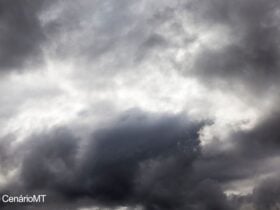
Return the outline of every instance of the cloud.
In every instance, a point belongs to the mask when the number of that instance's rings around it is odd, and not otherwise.
[[[280,119],[278,111],[269,114],[263,119],[253,128],[248,130],[242,131],[237,132],[233,134],[232,138],[234,142],[237,146],[239,151],[245,155],[252,158],[262,157],[263,158],[267,156],[277,156],[280,144],[279,139],[280,133],[278,129]]]
[[[40,12],[50,3],[42,0],[41,2],[24,0],[22,1],[8,0],[1,0],[0,5],[0,66],[0,72],[5,73],[5,72],[14,71],[14,70],[20,72],[26,67],[30,67],[33,65],[37,65],[43,61],[43,51],[42,44],[46,41],[46,37],[44,33],[44,29],[41,23],[40,18]]]
[[[272,175],[278,177],[280,173],[278,165],[279,165],[279,134],[278,130],[279,120],[279,116],[278,112],[274,112],[260,120],[255,126],[249,129],[235,130],[230,133],[224,140],[226,145],[228,146],[222,147],[218,145],[222,142],[213,142],[203,148],[203,154],[194,163],[194,177],[199,180],[206,177],[219,182],[219,186],[223,188],[225,192],[238,195],[236,201],[236,197],[229,197],[233,206],[237,209],[273,209],[273,206],[278,206],[279,200],[277,197],[273,198],[273,193],[277,187],[277,181],[274,179],[271,180]],[[266,200],[266,198],[264,190],[268,190],[267,195],[271,196],[271,200]],[[276,183],[274,184],[268,184],[266,183]],[[267,202],[264,204],[261,202]]]
[[[280,205],[280,197],[279,195],[280,191],[279,178],[277,177],[273,177],[265,180],[258,186],[255,188],[252,199],[255,207],[256,207],[257,210],[268,209],[266,210],[279,209]]]
[[[47,209],[72,209],[91,208],[118,209],[122,208],[147,210],[182,209],[197,210],[270,209],[276,208],[279,197],[272,192],[278,192],[277,179],[267,179],[272,175],[279,174],[279,117],[277,105],[279,101],[278,89],[279,77],[279,3],[275,0],[241,0],[163,1],[94,0],[76,1],[10,1],[2,0],[0,4],[0,74],[25,71],[35,66],[43,70],[21,74],[11,74],[3,79],[1,84],[0,183],[0,193],[45,193],[49,195],[47,204],[37,206]],[[0,207],[10,208],[29,209],[35,206],[7,206]],[[233,192],[238,195],[227,195]]]
[[[249,88],[254,91],[266,91],[273,86],[277,86],[279,74],[279,17],[278,13],[280,5],[277,1],[272,1],[268,2],[263,0],[251,1],[253,0],[239,1],[228,1],[212,0],[214,1],[191,2],[190,10],[196,11],[197,24],[205,26],[209,30],[215,30],[215,27],[223,27],[228,30],[230,35],[224,36],[220,32],[220,40],[227,39],[227,44],[223,45],[221,41],[214,44],[219,48],[201,47],[195,59],[194,65],[192,73],[202,79],[209,84],[219,84],[223,83],[238,86]]]
[[[279,184],[279,180],[278,176],[272,176],[264,178],[260,183],[256,185],[251,194],[247,195],[237,195],[232,197],[232,201],[235,203],[235,207],[240,210],[248,209],[249,210],[272,210],[279,209],[280,201],[279,192],[280,188]]]
[[[138,187],[135,183],[140,169],[140,164],[142,164],[143,173],[146,173],[145,166],[146,161],[164,162],[169,158],[174,158],[185,162],[180,165],[187,167],[191,164],[192,160],[196,155],[198,148],[197,132],[199,128],[198,125],[192,124],[177,116],[171,116],[155,117],[155,118],[136,113],[130,113],[127,117],[123,119],[111,128],[99,131],[95,134],[93,144],[90,148],[95,148],[86,152],[85,161],[81,171],[87,171],[82,176],[81,180],[86,180],[86,192],[93,197],[97,196],[108,203],[118,202],[124,200],[131,202],[142,203],[143,201],[136,191],[138,191]],[[169,202],[167,198],[166,202]]]
[[[65,206],[76,208],[84,206],[106,206],[111,208],[119,206],[141,206],[145,209],[182,209],[186,208],[196,210],[213,208],[226,209],[232,209],[218,183],[204,177],[196,181],[192,163],[200,156],[200,149],[198,137],[198,132],[202,125],[201,123],[192,122],[185,118],[177,115],[161,114],[149,114],[135,110],[131,110],[113,121],[106,126],[95,131],[88,140],[83,140],[76,136],[68,128],[60,128],[40,134],[32,135],[19,149],[22,162],[17,181],[10,183],[4,191],[11,193],[35,193],[44,192],[48,194],[50,200],[48,205]]]
[[[222,143],[217,140],[210,143],[203,148],[203,154],[200,158],[196,160],[194,165],[196,173],[196,177],[206,176],[211,179],[218,180],[224,186],[233,182],[251,179],[250,185],[253,189],[256,180],[252,177],[260,177],[280,172],[277,168],[277,163],[279,156],[279,134],[278,130],[279,122],[279,116],[278,112],[274,112],[260,120],[255,126],[249,129],[239,129],[231,131],[223,140],[224,148],[218,145]]]
[[[78,148],[78,140],[68,129],[60,128],[55,130],[51,133],[36,135],[32,136],[29,143],[25,144],[27,152],[29,149],[29,155],[24,156],[22,163],[21,178],[25,189],[29,190],[47,187],[53,188],[52,187],[61,182],[61,184],[66,181],[67,174],[73,169],[76,158]],[[24,148],[20,149],[24,151]]]

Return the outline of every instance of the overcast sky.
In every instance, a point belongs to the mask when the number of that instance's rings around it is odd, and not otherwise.
[[[2,209],[117,210],[280,210],[280,44],[280,2],[275,0],[50,0],[0,0],[0,194],[19,195],[47,194],[46,204],[0,204]]]

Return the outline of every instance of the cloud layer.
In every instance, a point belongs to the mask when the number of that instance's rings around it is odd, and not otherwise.
[[[47,202],[43,204],[0,204],[2,209],[68,209],[83,210],[87,209],[184,210],[270,210],[279,209],[280,202],[279,193],[279,120],[279,30],[280,4],[275,0],[205,0],[197,1],[191,0],[135,1],[121,0],[67,1],[0,0],[0,113],[0,194],[48,194]]]

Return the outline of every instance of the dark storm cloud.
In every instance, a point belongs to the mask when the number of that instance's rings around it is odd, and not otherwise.
[[[236,209],[246,201],[261,210],[269,210],[279,205],[279,185],[277,179],[264,181],[251,195],[230,200],[223,192],[228,184],[255,176],[265,174],[261,165],[268,159],[279,155],[280,123],[279,114],[270,115],[263,119],[252,130],[237,131],[229,137],[232,148],[225,151],[219,150],[221,145],[213,143],[201,153],[198,131],[205,125],[190,120],[178,115],[166,114],[153,114],[132,110],[104,126],[94,130],[88,139],[83,139],[67,128],[57,128],[33,135],[13,147],[9,137],[0,141],[0,159],[1,173],[18,167],[19,173],[12,182],[0,188],[1,193],[21,194],[44,193],[49,195],[47,203],[39,206],[46,209],[74,209],[91,206],[114,208],[120,206],[140,206],[147,210],[181,209],[196,210],[225,210]],[[80,59],[87,64],[97,62],[102,68],[102,77],[106,68],[98,63],[103,58],[110,66],[109,71],[111,85],[111,74],[129,63],[135,67],[135,62],[149,60],[152,53],[164,53],[168,47],[188,47],[189,43],[198,40],[190,39],[180,23],[175,20],[176,7],[159,11],[138,11],[138,4],[127,0],[117,1],[88,1],[82,5],[72,1],[57,11],[58,18],[53,22],[47,22],[47,29],[43,28],[39,19],[40,13],[46,6],[44,1],[0,1],[0,72],[6,72],[16,69],[20,70],[27,65],[42,62],[42,45],[46,41],[45,29],[54,43],[57,40],[58,54],[70,55],[74,59]],[[191,1],[187,10],[193,14],[198,24],[204,25],[208,31],[219,25],[229,29],[233,35],[228,45],[213,49],[202,46],[196,58],[191,74],[209,84],[222,81],[227,84],[244,86],[252,90],[266,90],[271,87],[278,86],[279,78],[279,16],[280,6],[277,1],[253,0],[224,1],[220,0]],[[184,45],[172,35],[163,34],[168,31],[178,33],[179,39],[186,37]],[[30,209],[34,206],[19,206],[18,209]],[[159,30],[166,23],[165,30]],[[4,208],[16,209],[9,205]],[[210,147],[216,147],[212,152]],[[90,78],[90,74],[85,75]]]
[[[227,184],[232,181],[241,180],[245,179],[252,176],[256,173],[259,165],[258,160],[248,158],[245,154],[239,154],[239,150],[234,149],[230,151],[223,152],[208,156],[209,155],[205,155],[199,159],[194,163],[195,172],[195,176],[197,180],[203,179],[204,177],[208,177],[209,179],[218,180],[220,184]]]
[[[262,120],[252,129],[244,131],[237,132],[232,135],[232,140],[236,146],[240,154],[242,153],[251,158],[263,157],[270,156],[275,156],[279,155],[280,143],[280,132],[279,128],[280,122],[280,117],[279,112],[273,112],[267,116]]]
[[[108,125],[95,131],[88,140],[81,140],[70,131],[64,128],[56,129],[51,132],[31,136],[20,149],[23,160],[20,175],[17,182],[12,183],[5,189],[10,193],[35,193],[44,192],[49,194],[49,202],[43,205],[54,205],[58,208],[68,206],[75,209],[84,206],[103,206],[111,208],[119,206],[134,206],[139,205],[148,210],[165,209],[190,209],[195,210],[218,209],[231,209],[231,206],[219,185],[216,181],[210,179],[205,175],[196,180],[193,168],[193,164],[200,156],[198,132],[202,125],[201,123],[195,123],[176,115],[147,114],[139,111],[130,111]]]
[[[274,178],[269,178],[263,181],[260,185],[255,188],[252,197],[252,201],[257,210],[268,210],[279,209],[280,207],[280,181],[279,177],[272,177]]]
[[[276,166],[269,165],[269,161],[279,157],[280,146],[279,141],[280,134],[279,130],[280,120],[279,113],[273,113],[260,121],[255,127],[247,130],[239,130],[232,133],[227,140],[230,146],[227,150],[219,149],[219,143],[212,142],[212,145],[205,146],[203,156],[196,160],[194,164],[195,177],[199,180],[206,176],[210,179],[218,180],[220,184],[225,185],[235,181],[249,179],[257,174],[259,175],[277,172]]]
[[[279,197],[280,192],[279,176],[280,175],[267,178],[262,181],[256,186],[254,188],[252,193],[248,195],[240,195],[234,196],[233,195],[232,200],[235,206],[239,209],[261,210],[278,210],[280,207],[280,195]]]
[[[206,173],[197,180],[193,167],[194,162],[190,165],[186,165],[184,160],[180,158],[175,158],[175,159],[163,161],[159,163],[154,163],[154,166],[145,168],[142,172],[146,176],[141,177],[143,181],[139,187],[141,198],[144,199],[144,206],[148,209],[154,210],[155,209],[185,209],[196,210],[217,209],[226,210],[233,209],[231,202],[226,197],[219,182],[209,178]]]
[[[1,0],[0,3],[0,72],[7,72],[11,70],[15,70],[19,71],[23,68],[30,65],[37,64],[41,62],[43,58],[42,49],[42,44],[46,39],[42,25],[39,19],[40,11],[44,9],[50,2],[46,1],[26,0]]]
[[[4,209],[28,209],[38,207],[43,209],[62,208],[76,209],[77,207],[73,204],[64,202],[64,197],[59,193],[64,191],[64,186],[68,186],[71,178],[74,172],[74,168],[77,161],[76,155],[78,154],[80,139],[73,134],[68,128],[56,128],[51,131],[33,135],[23,143],[18,143],[17,149],[13,151],[8,149],[6,152],[14,156],[6,160],[9,164],[16,159],[17,165],[12,165],[15,167],[20,167],[20,171],[19,175],[15,177],[15,179],[2,189],[0,189],[0,194],[17,195],[43,194],[47,194],[51,202],[46,204],[35,204],[34,206],[29,204],[6,204],[0,202]]]
[[[197,13],[197,23],[205,25],[207,30],[211,30],[216,26],[225,26],[231,31],[231,38],[228,37],[230,43],[218,49],[211,49],[206,47],[202,47],[195,60],[195,64],[193,70],[193,74],[197,75],[208,83],[214,84],[218,80],[231,85],[241,85],[257,90],[265,90],[279,82],[279,41],[279,12],[280,6],[279,2],[274,0],[270,1],[260,0],[241,0],[231,1],[212,0],[206,1],[192,2],[190,8]],[[220,46],[219,42],[215,45]]]
[[[181,167],[186,169],[190,167],[192,160],[197,154],[198,147],[197,132],[200,126],[192,124],[177,116],[152,117],[137,113],[131,113],[111,128],[98,131],[93,137],[95,140],[89,148],[92,148],[84,154],[86,158],[83,167],[86,173],[82,175],[82,179],[86,181],[85,192],[93,197],[97,196],[106,203],[122,202],[124,200],[131,202],[143,202],[137,193],[138,187],[135,182],[139,172],[140,164],[151,160],[163,162],[170,157],[177,159],[181,158]],[[168,199],[166,199],[165,203],[169,203]]]
[[[270,160],[279,160],[279,152],[280,148],[279,139],[280,134],[279,127],[280,118],[278,112],[274,112],[264,118],[254,127],[248,130],[239,131],[233,132],[228,141],[232,142],[230,149],[212,152],[210,147],[203,156],[194,162],[194,177],[199,180],[203,177],[207,177],[212,180],[218,180],[221,187],[236,182],[251,179],[252,182],[250,187],[254,188],[253,193],[245,196],[233,196],[231,200],[231,205],[238,209],[246,209],[267,210],[278,209],[280,205],[279,189],[279,178],[269,178],[273,175],[279,176],[278,163],[271,164]],[[263,181],[259,184],[253,181],[254,176],[263,177]],[[219,147],[215,143],[213,147]]]
[[[66,129],[61,128],[55,130],[51,133],[36,135],[32,136],[29,143],[25,145],[29,148],[21,148],[21,150],[29,150],[29,154],[24,157],[22,163],[21,177],[24,188],[29,190],[49,187],[51,188],[57,184],[61,183],[62,184],[68,180],[66,179],[73,168],[75,163],[78,148],[78,138],[73,135],[70,131]]]

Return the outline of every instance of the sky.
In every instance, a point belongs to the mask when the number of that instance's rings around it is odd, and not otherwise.
[[[8,204],[0,202],[1,209],[86,210],[280,210],[280,110],[278,105],[280,100],[280,2],[276,0],[82,0],[0,0],[0,195],[47,195],[45,203]]]

